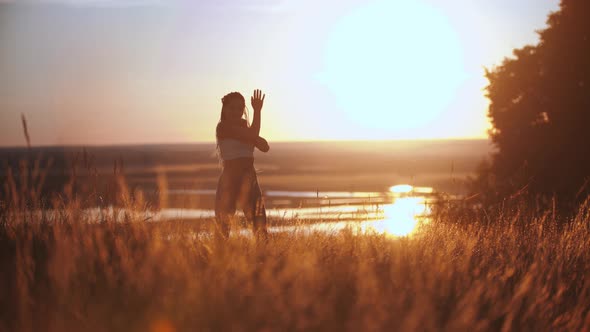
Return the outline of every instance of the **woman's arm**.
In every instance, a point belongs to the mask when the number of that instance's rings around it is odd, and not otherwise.
[[[269,151],[269,146],[267,141],[263,138],[255,134],[252,128],[242,127],[234,125],[221,123],[217,127],[217,134],[220,139],[229,138],[238,140],[253,145],[261,151],[265,152]]]
[[[258,136],[251,128],[239,126],[234,124],[224,123],[223,122],[218,124],[217,129],[217,137],[221,139],[226,138],[230,138],[242,141],[242,142],[254,144]]]

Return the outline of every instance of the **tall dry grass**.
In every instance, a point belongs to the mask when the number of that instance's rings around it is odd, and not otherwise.
[[[311,235],[275,234],[266,242],[257,242],[253,237],[233,236],[222,242],[208,236],[197,236],[200,227],[193,223],[145,221],[146,205],[139,194],[130,193],[121,178],[118,194],[121,211],[104,209],[98,214],[88,214],[75,196],[53,200],[53,212],[41,210],[27,190],[18,190],[12,182],[7,182],[0,215],[0,331],[273,331],[296,330],[329,331],[532,330],[587,330],[590,326],[590,240],[589,236],[590,204],[584,205],[573,220],[562,224],[553,213],[531,214],[524,208],[495,215],[492,219],[439,211],[433,221],[409,238],[394,238],[377,234],[356,235],[351,230],[332,235],[317,233]]]

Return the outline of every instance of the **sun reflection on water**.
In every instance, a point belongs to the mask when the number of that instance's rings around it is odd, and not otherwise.
[[[409,193],[413,190],[413,186],[405,184],[400,184],[402,185],[395,185],[389,188],[390,192],[395,193],[401,194],[402,193]]]
[[[359,235],[369,233],[374,233],[383,234],[387,236],[398,237],[410,236],[418,229],[419,224],[428,222],[428,216],[430,209],[428,206],[428,200],[424,197],[402,197],[394,199],[393,203],[385,205],[381,207],[381,217],[377,220],[369,220],[360,222],[356,221],[330,222],[324,222],[311,224],[304,227],[282,227],[281,230],[277,229],[270,231],[296,231],[311,232],[318,231],[326,233],[337,233],[345,229],[350,229],[355,234]]]
[[[344,230],[349,230],[358,235],[375,233],[393,237],[399,237],[410,236],[416,232],[420,225],[429,222],[429,216],[431,212],[430,205],[436,203],[433,187],[416,187],[405,184],[391,186],[388,191],[375,193],[353,192],[325,192],[321,197],[327,197],[328,201],[327,206],[324,198],[311,201],[316,205],[295,207],[291,206],[283,207],[279,205],[266,210],[267,216],[275,220],[275,225],[269,227],[269,233],[285,233],[310,234],[316,232],[336,234]],[[142,214],[142,219],[154,222],[166,220],[188,219],[192,220],[201,219],[201,220],[214,218],[214,210],[194,208],[190,209],[168,208],[157,211],[149,211]],[[110,207],[105,209],[89,209],[88,214],[93,219],[99,220],[106,215],[114,216],[127,211]],[[311,197],[319,197],[318,192],[277,192],[278,194],[268,196],[281,198],[290,196],[307,200]],[[237,232],[247,234],[251,231],[247,227]],[[236,218],[243,218],[243,214],[237,213]],[[205,192],[209,194],[214,192]]]
[[[383,220],[376,221],[367,226],[367,230],[373,230],[377,232],[395,236],[407,236],[415,231],[419,223],[421,217],[428,213],[428,208],[424,197],[406,197],[396,199],[393,204],[385,205],[383,208]]]

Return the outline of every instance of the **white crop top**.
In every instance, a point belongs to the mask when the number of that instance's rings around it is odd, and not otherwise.
[[[221,160],[229,160],[246,157],[247,158],[253,158],[254,149],[254,145],[252,144],[245,143],[235,139],[219,139],[218,143]]]

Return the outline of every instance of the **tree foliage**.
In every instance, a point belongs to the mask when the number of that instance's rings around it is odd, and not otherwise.
[[[483,167],[476,182],[488,199],[506,198],[510,195],[526,193],[528,197],[557,198],[561,206],[573,206],[586,198],[590,191],[590,100],[590,0],[561,0],[560,10],[549,15],[546,30],[539,31],[540,41],[537,45],[515,49],[511,58],[506,58],[501,65],[485,71],[488,80],[487,93],[490,103],[488,114],[493,126],[489,133],[497,149],[489,164]]]

